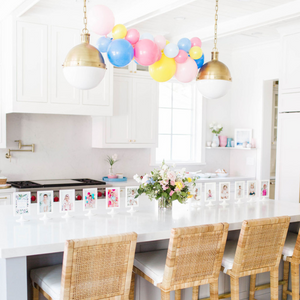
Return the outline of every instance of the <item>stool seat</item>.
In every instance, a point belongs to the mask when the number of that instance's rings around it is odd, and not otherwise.
[[[234,261],[235,254],[237,246],[238,241],[232,241],[230,240],[226,242],[226,244],[224,254],[222,260],[222,267],[224,267],[223,273],[227,273],[227,269],[228,270],[232,269]]]
[[[59,300],[60,298],[61,282],[62,268],[62,264],[58,264],[60,265],[55,265],[53,266],[35,269],[30,272],[30,276],[33,283],[35,283],[44,291],[54,300]]]
[[[167,250],[158,250],[160,251],[155,251],[140,253],[135,254],[134,265],[136,267],[149,277],[154,281],[154,285],[157,286],[157,284],[162,282],[165,268],[165,264],[167,256]]]
[[[293,256],[293,254],[295,247],[298,235],[294,233],[288,232],[284,247],[283,248],[282,255],[283,253],[283,260],[285,261],[287,257],[292,256]]]

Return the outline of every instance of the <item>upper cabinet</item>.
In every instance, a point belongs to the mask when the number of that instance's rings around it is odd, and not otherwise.
[[[9,103],[6,109],[7,113],[14,112],[56,114],[89,115],[102,116],[111,116],[113,111],[112,78],[113,69],[111,64],[107,63],[107,70],[104,79],[96,88],[86,91],[79,90],[71,86],[66,80],[63,74],[63,69],[62,65],[67,54],[71,48],[80,43],[80,30],[78,29],[61,27],[49,25],[25,22],[16,22],[15,26],[16,60],[13,64],[16,78],[12,88],[11,95],[7,100]]]
[[[92,146],[98,148],[149,148],[157,146],[158,132],[158,83],[151,78],[142,76],[126,76],[118,74],[114,76],[114,108],[112,117],[93,117],[93,135]]]

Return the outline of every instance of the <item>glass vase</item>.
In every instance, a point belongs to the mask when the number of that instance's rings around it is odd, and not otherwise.
[[[172,203],[171,199],[167,199],[162,197],[162,199],[161,197],[158,201],[158,208],[161,210],[171,210],[172,208]]]
[[[110,166],[109,170],[109,174],[107,175],[112,176],[114,175],[113,166]]]
[[[213,137],[212,142],[216,144],[216,147],[219,147],[219,138],[217,134],[213,134]]]

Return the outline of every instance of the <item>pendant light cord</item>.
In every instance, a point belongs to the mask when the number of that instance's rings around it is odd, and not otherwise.
[[[215,52],[219,51],[217,49],[217,30],[218,14],[218,0],[216,0],[215,11],[215,20],[214,35],[214,46],[213,51]]]
[[[83,10],[84,16],[83,21],[85,28],[81,31],[85,34],[88,34],[89,32],[87,28],[87,13],[86,0],[84,0],[84,5]]]

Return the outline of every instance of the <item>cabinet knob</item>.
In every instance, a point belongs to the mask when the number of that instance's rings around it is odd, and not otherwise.
[[[133,140],[133,142],[136,142],[136,140]]]
[[[1,200],[9,199],[7,197],[0,197]]]
[[[132,140],[129,140],[129,142],[132,142]]]

